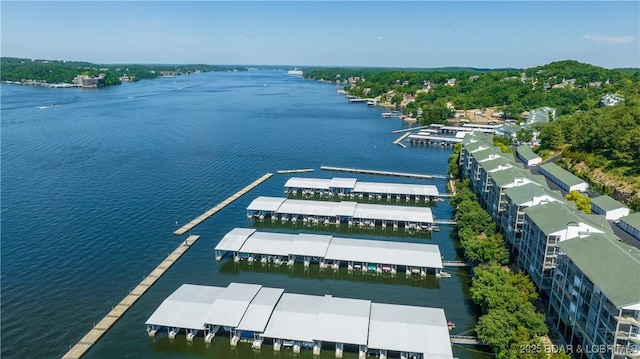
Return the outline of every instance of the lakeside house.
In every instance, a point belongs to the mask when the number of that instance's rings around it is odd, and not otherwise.
[[[74,84],[80,87],[87,88],[95,88],[100,86],[104,86],[105,82],[105,74],[101,73],[101,74],[94,76],[84,75],[80,75],[76,76],[73,80],[73,84]]]
[[[459,164],[461,178],[470,180],[472,189],[478,196],[480,204],[491,216],[517,259],[516,265],[531,276],[542,297],[549,300],[548,312],[554,328],[560,332],[568,345],[592,348],[596,347],[607,349],[583,353],[585,358],[640,358],[640,281],[636,279],[640,270],[640,250],[621,241],[603,214],[586,214],[577,210],[574,203],[566,201],[558,191],[551,191],[544,179],[534,175],[515,160],[513,155],[501,153],[499,147],[493,146],[491,136],[476,132],[465,136],[462,142]],[[620,227],[640,240],[640,213],[620,218]],[[556,173],[553,177],[570,186],[565,177]]]

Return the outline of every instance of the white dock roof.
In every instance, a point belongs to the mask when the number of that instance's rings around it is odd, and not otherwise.
[[[444,309],[375,303],[371,303],[371,310],[369,332],[368,347],[375,349],[383,349],[408,352],[423,353],[424,358],[433,358],[452,359],[453,357]]]
[[[366,204],[346,201],[338,202],[305,200],[265,197],[259,197],[253,201],[247,209],[250,210],[262,210],[273,211],[283,214],[306,215],[330,217],[341,216],[351,217],[360,219],[392,220],[422,223],[433,223],[433,216],[430,208],[424,207],[371,204]],[[277,203],[280,203],[279,208],[273,209]]]
[[[433,216],[430,208],[426,207],[400,206],[390,205],[358,204],[352,217],[359,219],[394,220],[411,222],[428,223],[433,223]]]
[[[147,320],[145,324],[152,325],[203,330],[205,324],[203,318],[215,301],[225,288],[186,284],[184,284],[166,298],[162,303]]]
[[[256,232],[248,238],[245,243],[239,251],[243,253],[266,254],[284,256],[288,256],[295,240],[296,240],[297,236],[296,234],[272,233],[266,232]]]
[[[249,305],[260,289],[260,285],[237,283],[231,283],[227,288],[223,288],[223,290],[210,307],[208,311],[201,319],[204,323],[231,327],[237,327],[245,313]]]
[[[314,335],[314,340],[351,344],[363,345],[367,344],[369,321],[371,301],[345,298],[336,298],[328,295],[324,297],[324,302],[315,324],[316,329]]]
[[[353,178],[332,178],[330,181],[330,187],[335,188],[354,188],[357,182],[357,179]]]
[[[335,216],[339,202],[321,201],[300,200],[292,199],[286,199],[279,208],[277,212],[284,214],[296,214],[320,216],[326,216],[330,217]]]
[[[247,209],[248,210],[257,210],[276,211],[286,199],[285,198],[271,197],[263,196],[259,196],[251,202]]]
[[[316,319],[323,305],[324,297],[318,296],[284,293],[275,308],[264,332],[264,337],[292,340],[297,340],[309,342],[313,341]]]
[[[352,192],[361,193],[397,194],[408,195],[431,196],[438,196],[439,194],[437,187],[433,185],[399,184],[401,183],[386,183],[364,182],[357,182]]]
[[[441,256],[438,245],[390,241],[370,240],[334,237],[331,242],[327,250],[326,257],[327,260],[336,260],[384,264],[405,265],[419,267],[436,268],[440,269],[443,268]]]
[[[296,177],[292,177],[285,183],[284,188],[305,188],[314,189],[329,190],[331,180],[327,179],[309,178]]]
[[[247,238],[253,234],[257,230],[246,228],[235,228],[224,236],[216,246],[214,250],[231,251],[236,252],[244,245]]]
[[[289,254],[294,255],[316,257],[325,257],[328,248],[332,240],[333,236],[329,235],[307,234],[301,232],[297,237],[292,246]]]
[[[245,330],[257,332],[263,332],[265,329],[275,307],[284,292],[284,289],[278,288],[272,288],[262,287],[248,307],[244,315],[237,328],[239,330]]]

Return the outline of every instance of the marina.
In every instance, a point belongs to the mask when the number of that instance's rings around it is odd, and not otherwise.
[[[248,342],[253,349],[260,350],[265,343],[271,344],[275,353],[285,349],[299,354],[303,348],[312,351],[314,355],[320,355],[321,350],[329,348],[335,352],[335,357],[341,358],[345,351],[354,351],[363,359],[369,355],[386,358],[389,352],[399,352],[402,358],[453,358],[448,322],[443,309],[435,308],[378,303],[369,300],[286,293],[283,289],[265,287],[258,285],[231,282],[227,287],[219,287],[184,284],[163,301],[146,322],[147,332],[152,338],[165,328],[169,338],[174,339],[182,332],[189,342],[202,333],[205,343],[211,343],[218,334],[229,335],[231,346],[236,346],[241,342]]]
[[[430,126],[426,125],[428,126],[421,126],[409,128],[396,130],[392,131],[392,133],[393,133],[410,132],[410,131],[422,129],[429,128]]]
[[[346,168],[341,167],[325,166],[320,166],[321,170],[327,171],[331,171],[353,173],[357,173],[373,175],[378,175],[391,176],[411,178],[424,179],[432,179],[436,178],[440,179],[444,179],[447,177],[443,175],[432,174],[434,175],[399,172],[384,171],[364,169]]]
[[[278,265],[292,265],[300,262],[306,267],[316,263],[321,269],[327,268],[337,270],[342,266],[346,266],[348,271],[358,271],[378,274],[387,273],[394,275],[403,269],[407,276],[416,275],[422,277],[431,274],[439,278],[443,265],[438,245],[392,241],[369,240],[354,238],[342,238],[329,235],[308,234],[304,233],[296,234],[262,232],[246,228],[236,228],[226,234],[214,248],[215,257],[218,262],[228,254],[237,262],[243,260],[250,262],[271,263]]]
[[[361,199],[365,198],[370,199],[393,201],[399,202],[403,200],[407,202],[413,201],[417,203],[422,201],[427,202],[439,201],[443,199],[436,186],[432,185],[405,184],[399,183],[385,183],[360,181],[354,178],[341,178],[323,179],[313,178],[291,177],[285,184],[285,194],[293,196],[298,195],[317,195],[327,197],[333,197],[354,199],[356,198]]]
[[[200,237],[196,235],[191,235],[183,242],[162,262],[147,276],[100,321],[76,344],[62,357],[65,359],[77,359],[83,356],[111,327],[132,305],[162,276]]]
[[[217,205],[191,221],[186,224],[177,230],[172,233],[175,235],[180,236],[189,231],[228,205],[265,181],[273,175],[272,173],[267,173],[250,184],[246,186]]]
[[[436,230],[434,219],[431,209],[427,207],[368,204],[345,201],[337,202],[289,199],[284,198],[260,196],[251,202],[247,209],[247,218],[262,220],[266,219],[296,222],[300,221],[310,223],[327,225],[331,224],[338,225],[345,222],[350,226],[373,228],[380,225],[384,230],[389,225],[396,231],[400,226],[407,230],[427,231]]]
[[[412,134],[408,136],[408,141],[414,144],[425,144],[447,146],[453,146],[458,143],[462,143],[462,138],[454,137],[437,136],[429,135]]]

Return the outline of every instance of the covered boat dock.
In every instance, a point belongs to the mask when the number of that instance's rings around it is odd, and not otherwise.
[[[439,278],[443,265],[438,245],[430,244],[345,238],[335,237],[331,235],[305,234],[306,233],[295,234],[260,232],[253,229],[235,228],[226,234],[214,249],[216,260],[220,261],[229,253],[235,261],[246,260],[250,262],[256,262],[294,265],[295,262],[302,262],[306,267],[315,262],[322,268],[331,268],[335,270],[342,266],[346,266],[349,271],[355,271],[396,274],[401,268],[408,275],[419,275],[423,277],[430,273]]]
[[[383,183],[359,181],[353,178],[339,178],[325,179],[293,177],[288,180],[285,184],[285,193],[289,195],[317,195],[330,197],[337,196],[340,198],[365,198],[390,201],[393,199],[397,201],[403,199],[407,201],[413,200],[417,202],[424,201],[434,201],[441,200],[437,187],[433,185],[407,184],[397,183]]]
[[[330,346],[335,348],[335,356],[341,358],[345,349],[357,351],[360,359],[370,355],[377,355],[381,358],[386,358],[388,352],[399,352],[401,358],[415,357],[420,359],[433,358],[452,359],[453,355],[444,309],[375,303],[368,300],[285,293],[283,289],[262,287],[254,284],[231,283],[227,288],[184,284],[167,298],[146,322],[149,335],[154,335],[158,329],[167,327],[174,336],[182,330],[193,340],[194,331],[204,330],[205,340],[214,338],[208,335],[204,328],[216,328],[230,333],[231,343],[235,345],[244,338],[251,342],[254,348],[259,349],[265,339],[272,342],[274,351],[280,351],[284,347],[291,347],[294,353],[299,353],[302,348],[312,349],[314,355],[319,355],[322,349]],[[220,326],[219,321],[226,321],[230,326]]]
[[[434,219],[430,208],[426,207],[368,204],[344,201],[336,202],[290,199],[260,196],[250,203],[247,209],[247,217],[251,219],[256,218],[261,220],[268,217],[274,220],[290,221],[295,222],[299,221],[315,223],[332,224],[348,223],[350,226],[354,225],[372,228],[379,225],[384,229],[388,226],[393,226],[394,231],[400,227],[415,230],[432,230],[434,226]]]

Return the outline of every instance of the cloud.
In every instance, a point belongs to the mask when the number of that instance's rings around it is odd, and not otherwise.
[[[590,41],[604,43],[616,43],[614,44],[628,43],[634,40],[636,37],[628,36],[607,36],[587,34],[582,36],[582,38]]]

